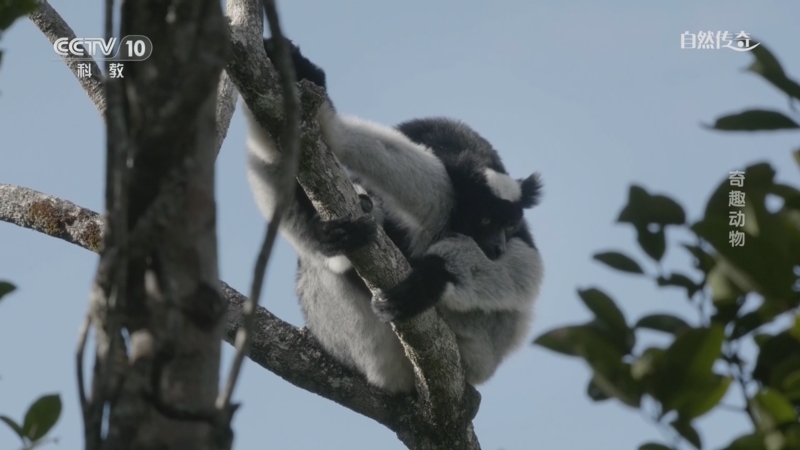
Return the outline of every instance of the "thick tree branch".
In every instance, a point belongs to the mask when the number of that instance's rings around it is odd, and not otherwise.
[[[0,220],[25,228],[31,229],[82,247],[96,253],[99,252],[103,237],[103,218],[98,213],[78,206],[71,202],[47,195],[31,189],[5,184],[0,184]]]
[[[104,90],[104,77],[98,65],[93,61],[77,61],[71,56],[65,56],[64,60],[96,107],[101,117],[105,118],[106,101]],[[40,0],[40,7],[28,16],[53,45],[58,38],[67,38],[72,41],[76,36],[74,32],[47,0]],[[83,71],[79,68],[79,64],[88,64],[90,69],[90,76],[80,76]]]
[[[306,330],[295,327],[281,320],[262,307],[256,307],[256,322],[250,354],[250,359],[294,385],[327,398],[377,421],[396,431],[399,423],[413,412],[410,398],[391,396],[367,383],[364,377],[345,367],[329,356],[316,342]],[[67,201],[27,188],[0,183],[0,221],[41,232],[97,253],[102,239],[103,220],[101,215]],[[233,344],[238,330],[242,322],[242,307],[246,297],[223,282],[222,292],[227,304],[226,342]]]

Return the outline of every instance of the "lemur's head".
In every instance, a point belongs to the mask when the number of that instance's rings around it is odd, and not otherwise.
[[[542,186],[539,175],[535,173],[524,179],[514,179],[504,172],[485,167],[477,169],[466,168],[450,172],[457,198],[452,222],[452,231],[471,236],[490,259],[495,259],[504,254],[508,238],[517,232],[523,221],[523,210],[537,205],[540,199]]]
[[[488,141],[465,123],[444,117],[430,117],[408,121],[399,125],[398,129],[413,141],[430,149],[444,165],[452,185],[455,198],[455,205],[450,216],[449,230],[472,237],[489,258],[495,259],[504,253],[508,235],[516,233],[523,224],[523,210],[535,206],[539,201],[541,186],[538,174],[534,174],[525,179],[515,180],[508,175],[498,153]]]

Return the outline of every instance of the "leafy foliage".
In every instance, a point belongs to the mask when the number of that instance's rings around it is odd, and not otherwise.
[[[754,431],[736,438],[723,450],[800,450],[800,313],[800,189],[776,182],[776,171],[766,162],[746,167],[741,187],[726,179],[712,192],[701,218],[689,224],[682,206],[667,196],[650,194],[641,186],[631,185],[628,200],[617,221],[634,227],[640,248],[652,261],[652,269],[617,250],[595,254],[594,259],[618,271],[652,278],[658,288],[681,288],[700,316],[695,322],[669,314],[653,313],[639,318],[631,327],[611,296],[597,288],[577,291],[581,299],[595,317],[590,322],[553,329],[535,339],[535,344],[566,355],[583,359],[593,371],[586,393],[594,401],[617,400],[633,408],[642,408],[644,401],[656,407],[641,410],[674,439],[668,444],[649,442],[640,446],[639,450],[664,450],[682,447],[704,448],[694,421],[716,408],[731,389],[738,390],[739,410],[750,418]],[[753,109],[720,117],[710,128],[725,131],[754,131],[799,129],[798,121],[777,111]],[[800,99],[800,84],[789,78],[774,55],[762,44],[752,51],[756,61],[748,68],[788,95],[791,101]],[[694,267],[684,272],[665,273],[660,262],[667,249],[666,227],[678,228],[695,237],[694,242],[673,243],[677,249],[688,252],[694,260]],[[665,347],[650,346],[636,351],[637,336],[641,333],[657,332],[674,339]],[[746,362],[740,348],[749,341],[755,343],[758,357]],[[744,232],[744,245],[733,245],[731,231]],[[744,222],[732,222],[731,210],[744,212]],[[782,200],[781,208],[768,207],[769,196]],[[745,207],[738,208],[731,204],[736,196],[743,196]],[[800,150],[793,154],[800,167]]]
[[[59,394],[51,394],[40,397],[28,408],[21,426],[14,420],[7,416],[0,415],[0,421],[4,422],[21,440],[24,449],[32,449],[40,445],[45,442],[45,436],[57,422],[62,410],[62,403]]]
[[[62,409],[62,403],[59,394],[51,394],[42,396],[38,399],[28,408],[21,425],[13,419],[5,415],[0,415],[0,421],[6,424],[20,439],[23,446],[23,450],[30,450],[43,444],[48,441],[45,437],[59,419]],[[8,282],[0,281],[0,299],[16,289],[14,285]]]

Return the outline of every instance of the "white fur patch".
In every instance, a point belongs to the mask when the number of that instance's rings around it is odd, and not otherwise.
[[[445,289],[442,295],[442,298],[454,298],[456,294],[456,289],[455,285],[451,282],[447,282],[446,285]]]
[[[516,180],[505,174],[500,173],[488,168],[486,168],[484,172],[487,182],[487,184],[495,195],[500,198],[513,202],[518,201],[521,197],[521,189],[519,184]]]
[[[351,268],[351,263],[347,257],[343,255],[332,257],[325,259],[326,267],[333,272],[338,274],[342,274]]]

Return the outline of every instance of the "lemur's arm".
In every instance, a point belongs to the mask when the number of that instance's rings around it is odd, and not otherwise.
[[[295,199],[282,220],[280,229],[282,234],[295,248],[298,253],[321,260],[333,271],[341,273],[349,269],[350,265],[344,254],[368,243],[375,236],[376,226],[374,222],[363,216],[356,219],[346,218],[329,221],[320,220],[316,211],[303,190],[295,181]],[[244,110],[248,128],[247,149],[247,165],[249,181],[258,207],[267,220],[271,220],[280,191],[284,167],[281,154],[275,145],[271,137],[255,120],[251,112],[245,105]]]
[[[427,254],[414,267],[411,274],[402,282],[374,299],[373,308],[381,319],[387,321],[409,318],[441,302],[443,306],[456,311],[527,311],[538,294],[543,274],[543,264],[538,251],[518,237],[508,240],[506,253],[496,260],[489,260],[472,238],[462,235],[455,235],[441,240],[429,248]]]
[[[443,163],[428,149],[413,142],[396,129],[338,114],[329,98],[320,108],[317,115],[325,142],[345,166],[361,179],[387,204],[389,210],[402,212],[397,218],[404,221],[413,229],[424,230],[434,235],[443,230],[447,223],[453,203],[453,189]],[[325,72],[302,55],[298,47],[292,43],[291,55],[298,80],[306,79],[321,87],[326,88]],[[272,41],[266,38],[264,47],[272,59]]]
[[[317,115],[327,144],[344,164],[366,182],[387,202],[392,206],[388,209],[402,211],[407,215],[400,220],[410,221],[413,226],[436,233],[444,228],[453,206],[453,187],[443,164],[430,150],[413,142],[396,129],[356,118],[339,115],[330,102],[324,102]]]

